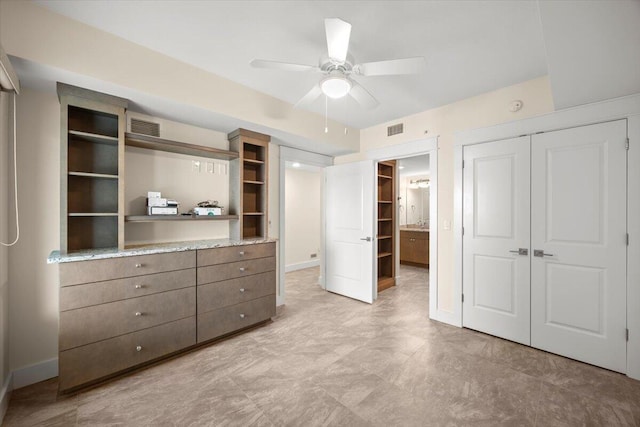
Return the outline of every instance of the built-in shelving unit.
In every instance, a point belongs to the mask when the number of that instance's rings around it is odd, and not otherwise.
[[[122,230],[124,215],[123,189],[125,110],[128,104],[127,100],[64,84],[58,83],[58,93],[61,104],[61,248],[63,252],[91,249],[115,247],[124,247],[124,236]]]
[[[395,213],[396,207],[395,182],[395,161],[378,162],[377,175],[377,216],[378,220],[377,233],[378,293],[395,285],[395,227],[396,217]]]
[[[232,161],[230,169],[232,176],[239,175],[240,178],[237,185],[231,185],[230,212],[237,212],[239,219],[237,226],[232,228],[232,238],[251,238],[267,236],[267,209],[268,193],[267,189],[268,169],[268,145],[271,138],[267,135],[243,129],[239,129],[228,135],[231,150],[238,151],[240,158]]]
[[[225,160],[230,160],[237,159],[240,154],[236,151],[232,151],[175,141],[165,139],[141,134],[129,133],[125,133],[125,144],[129,146],[188,155]]]

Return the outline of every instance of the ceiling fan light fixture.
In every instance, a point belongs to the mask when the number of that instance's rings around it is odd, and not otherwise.
[[[324,79],[320,84],[321,89],[324,94],[328,97],[334,99],[338,99],[343,97],[347,95],[351,89],[352,85],[350,81],[346,77],[342,76],[337,76],[333,75]]]

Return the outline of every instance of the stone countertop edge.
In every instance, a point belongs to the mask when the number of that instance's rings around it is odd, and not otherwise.
[[[134,256],[185,251],[227,247],[276,242],[276,238],[260,238],[256,239],[233,240],[231,239],[216,239],[156,244],[142,245],[121,251],[113,248],[89,250],[61,254],[60,251],[52,251],[47,260],[48,264],[94,260]]]
[[[426,232],[430,232],[430,229],[421,228],[405,227],[400,227],[400,231],[407,231]]]

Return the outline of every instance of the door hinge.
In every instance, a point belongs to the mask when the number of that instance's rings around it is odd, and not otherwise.
[[[629,339],[629,330],[627,327],[626,332],[626,340],[628,343]]]
[[[465,164],[464,159],[462,162],[462,167],[464,170]]]
[[[464,302],[464,295],[462,292],[461,296],[461,300],[463,304]]]
[[[625,146],[626,150],[629,150],[630,142],[628,136],[626,139]]]
[[[626,235],[626,245],[629,246],[630,241],[630,237],[628,232]]]
[[[462,228],[462,233],[463,237],[465,233],[465,230],[463,226]]]

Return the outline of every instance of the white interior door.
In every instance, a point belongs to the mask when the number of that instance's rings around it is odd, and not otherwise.
[[[530,141],[529,136],[471,146],[464,148],[463,209],[463,326],[481,331],[524,344],[530,345],[530,259],[529,254],[530,236]]]
[[[325,248],[326,270],[326,290],[369,303],[373,302],[375,296],[374,269],[374,196],[375,170],[373,161],[364,161],[354,163],[325,167],[325,187],[326,237]]]
[[[618,121],[534,135],[532,141],[532,249],[542,251],[532,258],[532,346],[620,372],[626,371],[626,152],[626,120]]]

